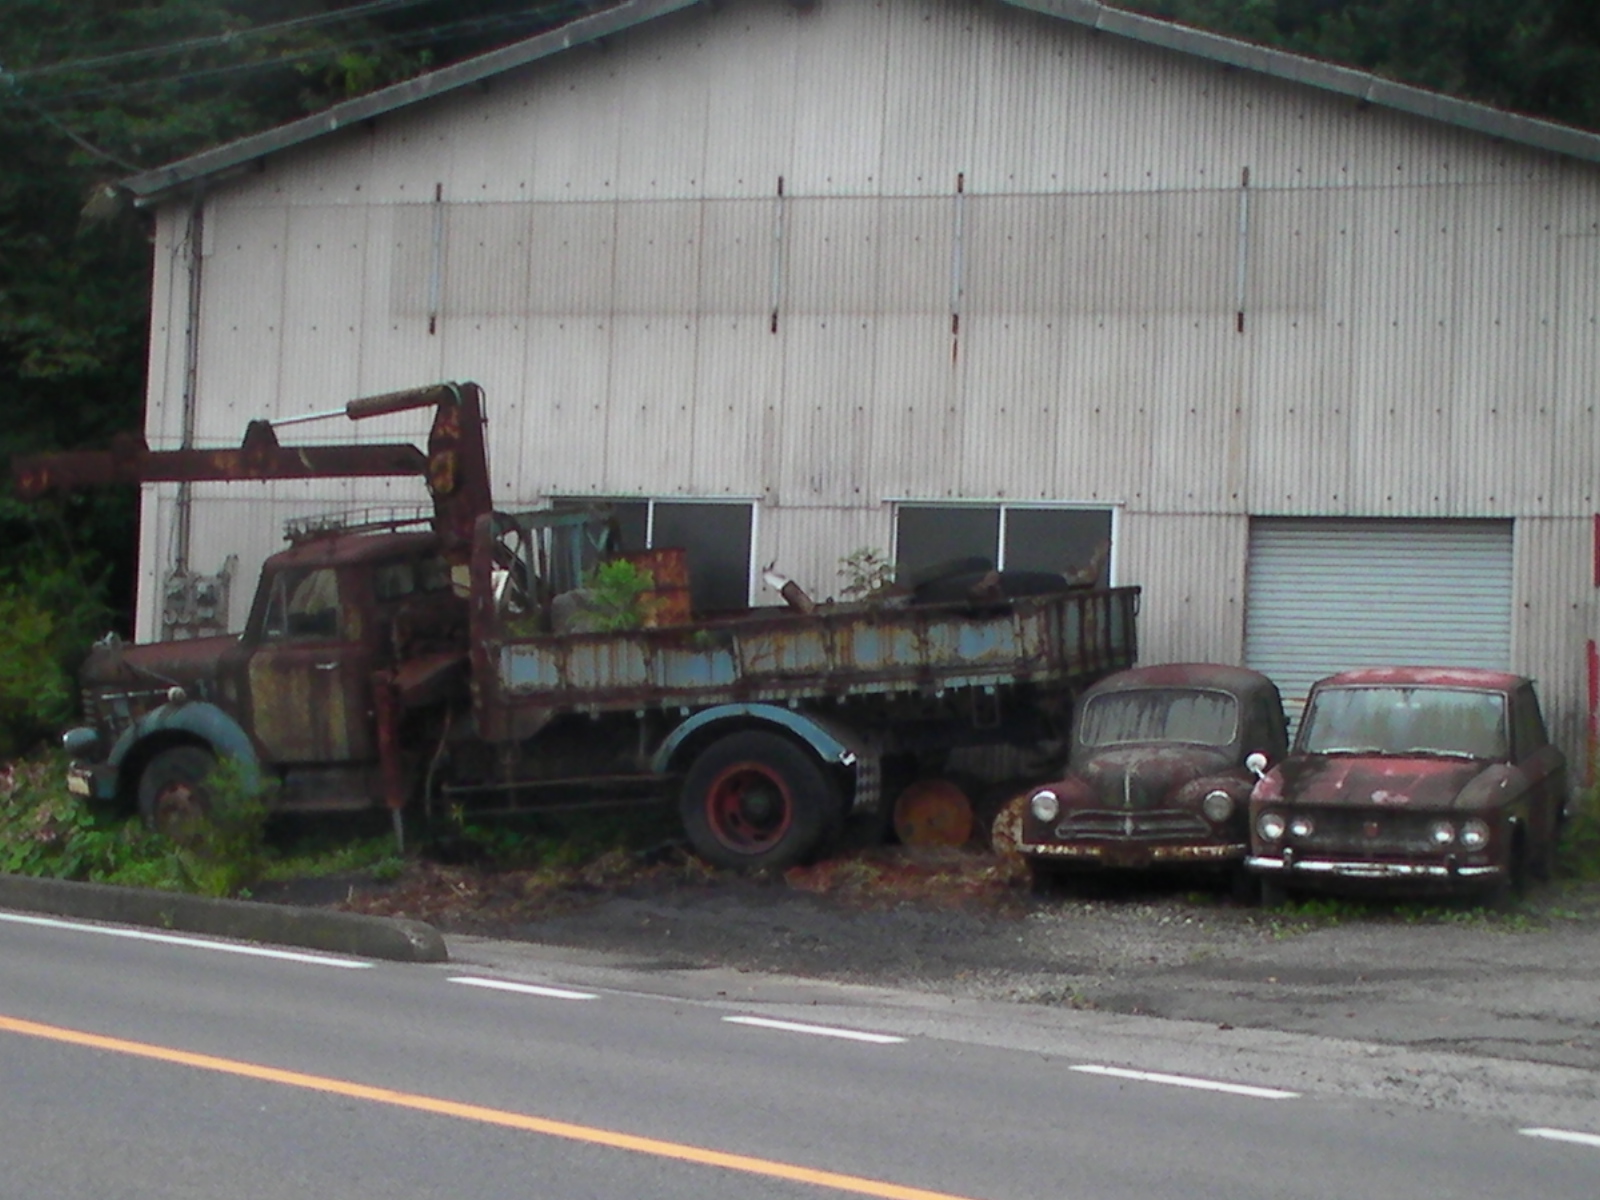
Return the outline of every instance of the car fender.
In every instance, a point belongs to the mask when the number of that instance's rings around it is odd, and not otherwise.
[[[184,701],[164,704],[141,716],[120,735],[107,757],[107,764],[120,774],[124,764],[138,747],[153,737],[172,734],[182,734],[205,743],[218,755],[239,763],[244,775],[242,782],[252,790],[261,784],[261,766],[259,757],[248,735],[232,716],[214,704],[202,701]]]

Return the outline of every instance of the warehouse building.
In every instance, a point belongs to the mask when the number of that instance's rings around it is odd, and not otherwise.
[[[1600,137],[1077,0],[633,1],[541,36],[126,182],[157,219],[147,434],[153,447],[236,444],[249,418],[289,419],[365,395],[450,378],[485,385],[495,497],[507,509],[608,498],[644,544],[687,546],[700,608],[778,602],[760,578],[769,563],[822,598],[842,588],[841,557],[876,547],[910,570],[962,556],[1143,586],[1142,658],[1238,661],[1270,672],[1293,699],[1320,673],[1380,661],[1508,667],[1537,676],[1557,736],[1576,755],[1593,729],[1599,604]],[[417,505],[421,487],[405,480],[146,487],[139,635],[243,624],[255,570],[291,517],[347,507]],[[420,437],[422,418],[284,428],[284,442]],[[232,594],[206,596],[232,555]]]

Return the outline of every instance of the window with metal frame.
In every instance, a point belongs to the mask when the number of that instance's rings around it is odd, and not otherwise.
[[[700,615],[746,608],[750,604],[754,539],[755,505],[750,501],[616,497],[556,498],[556,506],[604,507],[614,519],[621,534],[621,549],[628,551],[678,547],[686,551],[692,609]]]
[[[897,579],[913,586],[945,570],[961,569],[1059,573],[1076,583],[1104,586],[1110,584],[1114,510],[1106,507],[928,503],[907,501],[897,505],[895,555]]]

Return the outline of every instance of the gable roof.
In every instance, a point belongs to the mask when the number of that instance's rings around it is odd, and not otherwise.
[[[1591,162],[1600,162],[1600,134],[1455,98],[1347,68],[1110,7],[1097,0],[999,0],[1003,4],[1228,66],[1354,98],[1362,103],[1401,111],[1519,144]],[[536,36],[331,107],[321,112],[121,180],[121,185],[141,207],[155,204],[186,188],[237,171],[262,158],[371,119],[456,90],[697,5],[704,0],[625,0],[617,5]]]

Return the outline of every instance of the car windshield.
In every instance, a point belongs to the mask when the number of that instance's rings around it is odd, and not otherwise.
[[[1303,720],[1300,749],[1310,753],[1422,754],[1491,759],[1507,756],[1505,696],[1495,692],[1427,687],[1386,686],[1324,688],[1313,697]]]
[[[1228,693],[1188,688],[1155,688],[1107,693],[1090,698],[1085,705],[1079,730],[1079,743],[1088,746],[1107,746],[1130,743],[1175,742],[1225,747],[1235,741],[1238,719],[1238,701]]]

